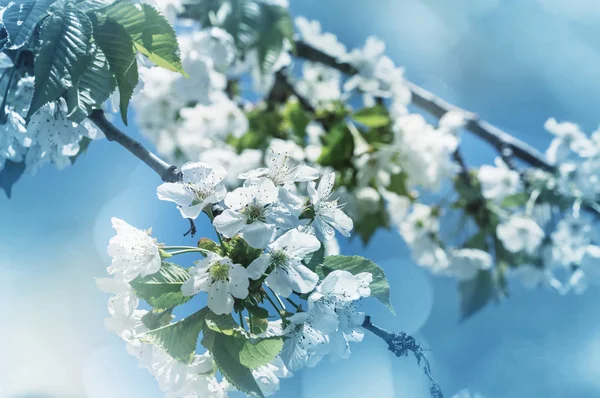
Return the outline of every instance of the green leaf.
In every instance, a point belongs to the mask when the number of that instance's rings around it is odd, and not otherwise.
[[[251,369],[255,369],[259,367],[267,364],[274,360],[281,351],[283,347],[283,339],[279,338],[266,338],[253,343],[249,341],[246,341],[239,354],[240,363],[245,366]]]
[[[116,3],[112,6],[102,10],[106,17],[122,25],[130,36],[136,49],[154,63],[159,66],[175,72],[179,72],[185,75],[181,62],[177,38],[173,28],[166,19],[154,8],[146,4],[141,4],[141,9],[129,1],[123,1]]]
[[[228,6],[229,12],[222,17],[219,21],[215,21],[216,25],[220,26],[232,36],[238,49],[244,52],[254,46],[257,41],[258,33],[261,23],[261,6],[256,0],[228,0]],[[222,11],[227,8],[221,8]]]
[[[268,320],[269,319],[256,316],[255,316],[251,313],[248,319],[248,323],[250,326],[250,332],[254,335],[259,335],[267,331],[268,327]]]
[[[3,168],[0,168],[0,189],[4,190],[8,198],[10,198],[12,194],[12,188],[14,184],[18,181],[23,174],[26,167],[24,162],[14,162],[10,160],[6,160]]]
[[[408,175],[402,171],[401,173],[392,175],[390,180],[390,184],[387,188],[388,191],[398,194],[400,196],[405,196],[413,199],[413,195],[410,191],[408,187]]]
[[[370,260],[359,256],[336,256],[330,256],[326,257],[322,265],[317,268],[317,273],[322,279],[335,270],[342,270],[347,271],[355,275],[364,272],[368,272],[372,274],[373,279],[370,285],[371,292],[371,296],[374,297],[382,303],[395,315],[395,311],[390,301],[390,287],[382,268]]]
[[[204,326],[204,318],[209,311],[205,308],[182,320],[148,332],[141,336],[141,339],[150,343],[154,344],[163,349],[175,359],[185,362],[189,362],[193,354],[196,350],[198,337]]]
[[[242,392],[262,398],[263,395],[250,369],[241,363],[240,353],[244,348],[247,341],[238,337],[230,336],[213,332],[209,339],[211,342],[211,353],[214,361],[224,377],[235,387]]]
[[[461,318],[464,320],[483,308],[494,296],[494,285],[492,275],[490,271],[480,271],[475,279],[465,281],[461,281],[459,285]]]
[[[383,127],[389,125],[391,122],[387,109],[382,105],[378,105],[369,108],[365,108],[353,114],[352,118],[356,121],[368,127],[374,128]]]
[[[322,243],[321,246],[317,251],[307,255],[302,262],[306,267],[313,271],[315,271],[319,265],[323,264],[325,257],[325,247]]]
[[[167,262],[163,262],[159,271],[155,274],[144,277],[139,277],[132,281],[131,285],[135,291],[137,296],[142,299],[155,308],[162,309],[166,309],[175,307],[188,301],[192,298],[184,296],[181,291],[181,287],[185,281],[189,278],[189,274],[187,270],[175,264]]]
[[[79,150],[77,154],[73,156],[70,157],[71,164],[75,164],[78,158],[85,154],[89,148],[89,146],[92,141],[89,137],[82,137],[82,138],[79,143]]]
[[[169,325],[173,317],[172,312],[172,308],[165,310],[153,310],[142,316],[142,322],[148,329],[152,330],[160,328]]]
[[[243,329],[238,325],[230,314],[217,315],[211,312],[208,312],[205,319],[205,324],[207,328],[213,331],[218,333],[223,334],[230,336],[243,336]]]
[[[29,41],[38,23],[47,13],[50,7],[57,0],[31,0],[33,1],[15,2],[6,9],[2,17],[2,21],[6,30],[10,44],[9,49],[16,49],[21,47]]]
[[[383,203],[380,202],[380,207],[367,214],[365,214],[359,219],[355,220],[354,233],[360,237],[363,245],[367,245],[370,241],[375,233],[381,228],[389,228],[390,221],[389,218],[389,214]]]
[[[529,199],[529,196],[524,192],[521,192],[508,196],[504,198],[501,204],[501,207],[508,208],[512,208],[521,207],[526,205]]]
[[[85,12],[89,12],[101,10],[113,4],[119,0],[85,0],[77,2],[77,7],[81,10]]]
[[[69,108],[69,115],[70,119],[77,123],[81,123],[95,109],[100,108],[105,101],[109,98],[116,88],[116,81],[111,71],[105,55],[100,48],[96,47],[91,55],[91,59],[85,71],[80,78],[76,86],[69,89],[67,104]]]
[[[342,122],[333,127],[324,138],[324,146],[321,154],[317,162],[323,166],[330,166],[337,170],[347,169],[351,164],[351,160],[353,156],[354,148],[354,139],[346,124]]]
[[[292,130],[295,136],[300,142],[304,142],[306,135],[306,130],[311,120],[310,114],[303,109],[298,100],[294,99],[290,99],[286,104],[282,112],[284,120],[284,128]]]
[[[488,251],[487,235],[485,231],[481,231],[474,235],[465,242],[463,246],[464,248],[477,249],[481,250]]]
[[[76,85],[80,77],[85,71],[89,60],[87,55],[90,48],[92,25],[86,14],[75,8],[72,3],[66,2],[62,8],[55,7],[52,14],[42,24],[40,36],[41,48],[35,60],[35,86],[31,106],[28,113],[28,118],[44,105],[59,98],[67,89]]]
[[[245,267],[246,267],[262,254],[262,250],[253,248],[248,245],[245,240],[238,236],[225,243],[229,257],[235,264],[240,264]]]
[[[132,39],[123,26],[116,22],[107,18],[95,18],[93,34],[95,41],[104,53],[108,62],[111,71],[116,79],[120,97],[120,111],[123,122],[127,125],[127,112],[129,103],[139,79],[138,68],[136,58],[136,53]]]

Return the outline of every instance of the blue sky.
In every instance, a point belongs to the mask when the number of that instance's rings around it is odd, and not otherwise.
[[[157,177],[120,148],[106,141],[96,143],[73,168],[59,172],[47,166],[35,176],[26,176],[14,189],[13,199],[0,198],[0,267],[0,308],[5,320],[0,330],[3,360],[0,366],[0,398],[48,397],[55,398],[152,398],[162,396],[153,380],[126,354],[122,343],[103,329],[107,297],[96,291],[93,276],[102,276],[108,261],[104,251],[110,235],[110,216],[118,216],[143,229],[152,226],[159,240],[182,244],[187,242],[181,235],[187,226],[173,206],[156,200]],[[371,33],[386,40],[390,56],[406,69],[406,77],[544,150],[550,139],[542,127],[548,117],[578,122],[589,132],[599,125],[600,93],[600,4],[593,0],[504,0],[291,0],[292,13],[320,20],[325,28],[337,34],[349,48],[360,46]],[[491,398],[600,396],[600,323],[597,316],[598,291],[593,289],[581,296],[560,297],[549,291],[525,291],[515,286],[508,302],[491,306],[465,322],[460,323],[455,282],[431,277],[411,262],[399,237],[394,232],[380,233],[366,250],[357,241],[343,243],[343,254],[359,253],[382,263],[388,274],[398,315],[395,319],[376,303],[364,305],[377,321],[391,329],[412,332],[431,352],[433,371],[448,397],[467,386]],[[371,395],[381,397],[427,397],[427,382],[412,358],[393,358],[381,342],[368,337],[347,361],[323,365],[283,384],[282,397],[339,397]],[[470,164],[490,162],[495,153],[476,139],[464,135],[463,152]],[[134,127],[127,130],[138,138]]]

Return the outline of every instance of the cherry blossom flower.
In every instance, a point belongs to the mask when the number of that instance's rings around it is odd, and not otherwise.
[[[174,183],[164,183],[158,187],[157,192],[159,199],[176,203],[183,217],[193,219],[197,218],[202,211],[209,205],[220,202],[226,196],[226,190],[223,181],[227,173],[221,166],[211,166],[205,163],[200,162],[196,163],[187,163],[181,169],[183,175],[182,182]]]
[[[208,307],[216,314],[227,314],[233,311],[234,297],[242,299],[246,298],[248,294],[249,278],[248,271],[239,264],[235,264],[228,258],[224,258],[214,253],[207,253],[207,257],[199,262],[189,270],[190,276],[188,280],[183,284],[181,289],[184,296],[193,296],[203,291],[208,293]]]
[[[353,227],[353,222],[342,210],[343,206],[339,205],[337,200],[330,200],[332,193],[335,177],[335,173],[326,173],[321,178],[318,187],[311,181],[307,187],[311,203],[314,209],[315,215],[313,224],[318,237],[323,239],[327,239],[335,234],[336,229],[345,236],[350,236],[350,232]]]
[[[532,254],[538,249],[545,235],[545,233],[537,223],[531,219],[523,216],[514,215],[497,227],[496,232],[498,237],[502,242],[505,248],[512,253],[516,253],[522,251]]]

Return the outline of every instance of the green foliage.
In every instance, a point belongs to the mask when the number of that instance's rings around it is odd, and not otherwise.
[[[325,257],[325,246],[321,243],[320,249],[315,252],[309,254],[303,259],[302,263],[308,268],[313,271],[315,271],[319,265],[323,264]]]
[[[391,176],[390,185],[386,189],[391,192],[398,194],[400,196],[405,196],[410,198],[414,198],[414,195],[410,191],[408,187],[408,175],[403,172],[396,174]]]
[[[501,207],[506,208],[516,208],[521,207],[526,205],[530,197],[524,192],[520,192],[515,194],[505,197],[502,202]]]
[[[332,128],[330,130],[324,138],[323,149],[321,154],[317,162],[323,166],[330,166],[337,170],[341,170],[352,166],[351,161],[355,146],[352,134],[345,123],[338,123]]]
[[[183,362],[189,362],[196,349],[198,337],[204,326],[204,320],[209,310],[205,308],[182,320],[148,332],[141,337],[143,340],[156,345],[162,348],[174,358]]]
[[[249,341],[245,341],[239,354],[240,363],[248,368],[253,369],[263,366],[273,361],[283,348],[283,339],[279,338],[266,338],[253,343]]]
[[[81,0],[77,2],[77,7],[81,10],[87,13],[87,12],[98,11],[109,6],[120,0]]]
[[[90,60],[85,71],[81,76],[76,86],[69,88],[67,95],[67,103],[69,110],[69,117],[75,122],[80,123],[95,109],[100,108],[103,103],[109,98],[116,88],[116,81],[111,71],[105,55],[100,48],[95,47],[90,55]]]
[[[377,128],[387,126],[391,123],[391,119],[387,110],[383,105],[375,105],[377,106],[362,109],[351,116],[356,121],[368,127]]]
[[[389,214],[383,202],[381,201],[376,209],[371,209],[371,211],[363,213],[361,217],[354,220],[355,222],[354,233],[360,237],[363,244],[367,245],[379,228],[389,228],[390,224]]]
[[[201,238],[198,243],[198,247],[205,250],[221,255],[223,255],[221,248],[217,243],[208,238]],[[205,256],[204,252],[202,255]]]
[[[250,327],[250,332],[254,335],[259,335],[267,331],[268,327],[268,321],[267,317],[261,318],[263,317],[255,316],[254,314],[250,313],[250,315],[248,319],[248,323]]]
[[[144,277],[139,277],[132,281],[131,285],[135,291],[137,296],[148,302],[152,307],[160,309],[167,309],[175,307],[189,301],[190,297],[184,296],[181,292],[181,286],[189,277],[188,271],[178,265],[164,261],[159,271],[155,274]]]
[[[205,331],[206,343],[210,345],[209,349],[217,366],[225,378],[235,387],[239,390],[248,394],[262,398],[263,395],[249,368],[242,365],[240,355],[246,344],[247,340],[238,337],[230,336],[212,331],[210,331],[208,337]]]
[[[286,39],[292,44],[294,31],[292,19],[287,9],[273,3],[257,0],[189,0],[186,9],[186,15],[201,22],[203,26],[218,26],[227,31],[234,39],[236,46],[241,54],[246,54],[251,50],[256,50],[258,55],[258,62],[262,73],[269,73],[282,52],[284,48],[283,44]]]
[[[374,297],[382,303],[395,315],[395,311],[390,301],[390,287],[382,268],[370,260],[359,256],[327,256],[322,265],[317,268],[317,273],[322,279],[335,270],[342,270],[347,271],[354,275],[364,272],[368,272],[372,274],[373,279],[370,285],[371,292],[371,296]]]
[[[123,122],[127,125],[127,109],[135,88],[138,83],[139,77],[135,51],[133,40],[122,25],[106,17],[94,18],[93,36],[95,41],[104,53],[108,62],[111,71],[116,79],[120,97],[120,111]]]
[[[141,4],[141,9],[137,7],[129,1],[121,1],[101,11],[107,18],[120,24],[125,30],[130,37],[136,50],[145,55],[147,58],[158,66],[173,71],[185,74],[181,62],[176,34],[174,30],[165,18],[154,8],[146,4]]]
[[[483,308],[494,296],[495,289],[492,275],[490,271],[479,271],[477,277],[471,280],[465,281],[461,281],[459,285],[461,318],[465,320],[476,312]]]
[[[173,317],[172,312],[172,308],[165,310],[157,310],[155,309],[142,316],[142,321],[145,326],[150,330],[157,329],[168,325]]]
[[[238,236],[237,236],[224,243],[226,250],[229,257],[235,264],[240,264],[245,267],[249,266],[248,265],[262,254],[262,250],[253,248],[248,245],[245,240]]]
[[[307,127],[312,119],[310,113],[304,110],[298,100],[290,99],[285,105],[282,110],[283,122],[283,129],[292,131],[295,139],[299,144],[303,144],[305,140],[306,132]]]
[[[30,40],[37,25],[40,21],[47,13],[50,7],[57,0],[31,0],[29,1],[15,2],[6,9],[2,17],[2,21],[6,30],[10,44],[7,48],[11,49],[16,49],[22,47]]]
[[[28,113],[28,118],[45,104],[57,99],[69,88],[76,84],[81,75],[85,72],[88,60],[87,55],[90,48],[90,41],[92,30],[92,25],[86,14],[79,10],[70,2],[66,2],[59,6],[53,7],[51,16],[47,17],[42,25],[40,34],[41,48],[35,60],[35,87],[31,106]]]
[[[205,319],[205,324],[206,328],[218,333],[223,334],[230,336],[234,336],[243,337],[243,329],[238,325],[230,314],[217,315],[209,311]]]

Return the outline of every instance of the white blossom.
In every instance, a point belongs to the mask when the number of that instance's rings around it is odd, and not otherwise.
[[[451,252],[450,259],[450,264],[448,271],[450,274],[461,280],[470,280],[476,277],[479,271],[482,271],[491,269],[493,261],[491,255],[485,251],[477,249],[466,249],[455,250]]]
[[[295,229],[287,232],[268,246],[268,251],[252,262],[247,268],[249,276],[255,280],[261,278],[270,267],[272,268],[265,281],[276,293],[284,297],[289,297],[292,292],[303,293],[309,293],[314,289],[318,280],[318,275],[309,269],[301,263],[305,256],[318,250],[321,245],[315,236],[300,232]]]
[[[335,173],[327,173],[321,177],[318,188],[315,183],[311,181],[307,187],[311,203],[315,211],[314,225],[317,235],[323,239],[327,239],[335,234],[336,229],[345,236],[350,236],[350,232],[353,227],[353,221],[342,211],[342,207],[338,203],[338,199],[331,200],[332,191],[335,179]]]
[[[198,261],[196,266],[189,269],[190,278],[183,284],[181,289],[184,296],[193,296],[202,291],[208,293],[208,307],[216,314],[227,314],[232,312],[234,303],[234,298],[244,299],[248,296],[249,276],[247,270],[239,264],[234,264],[231,260],[209,252],[205,259]]]
[[[328,338],[320,332],[312,327],[308,320],[311,314],[305,313],[297,313],[287,319],[290,321],[284,332],[286,337],[282,351],[280,355],[286,366],[291,372],[297,372],[306,366],[311,367],[315,367],[327,353],[329,349],[328,344]]]
[[[157,192],[159,199],[173,202],[177,204],[183,217],[193,219],[197,218],[204,208],[212,204],[218,203],[225,198],[226,190],[223,181],[227,173],[223,167],[219,166],[212,166],[201,162],[196,163],[187,163],[181,168],[182,176],[182,182],[174,183],[164,183],[158,187]]]
[[[147,232],[138,229],[117,218],[112,218],[112,225],[117,234],[110,241],[107,250],[108,254],[112,257],[112,263],[108,270],[109,274],[122,273],[125,281],[131,281],[140,275],[147,276],[158,272],[161,266],[161,261],[159,249],[154,240]]]
[[[485,165],[478,170],[477,176],[481,184],[482,193],[485,198],[490,200],[501,201],[506,197],[515,194],[520,190],[521,186],[520,182],[521,178],[518,172],[510,169],[502,159],[498,157],[495,160],[496,167]]]
[[[497,226],[496,231],[497,235],[507,250],[513,253],[524,251],[527,253],[532,254],[538,249],[545,235],[540,226],[533,220],[523,216],[515,215]]]

